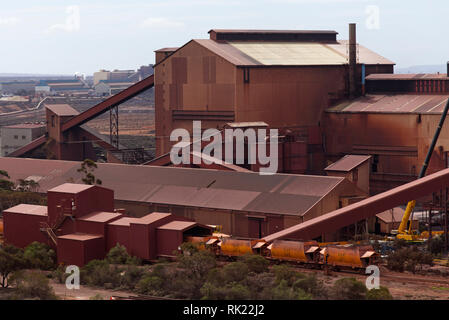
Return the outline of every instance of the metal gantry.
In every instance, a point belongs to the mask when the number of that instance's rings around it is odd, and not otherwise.
[[[119,149],[119,109],[118,105],[117,105],[110,107],[110,144],[116,148],[117,149]]]

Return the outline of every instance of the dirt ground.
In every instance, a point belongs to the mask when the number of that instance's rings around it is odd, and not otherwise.
[[[53,281],[51,284],[54,290],[56,295],[62,300],[89,300],[90,298],[95,296],[100,297],[104,300],[110,300],[110,296],[127,297],[132,296],[136,294],[129,292],[117,291],[113,290],[109,290],[94,288],[89,287],[81,285],[79,290],[68,290],[64,284],[60,284]]]
[[[395,300],[449,300],[449,277],[437,275],[419,275],[406,272],[402,273],[390,271],[382,266],[380,269],[380,285],[387,287]],[[352,277],[364,283],[368,276],[349,272],[331,272],[328,277],[323,271],[302,269],[298,268],[298,272],[309,273],[315,273],[318,278],[324,282],[326,286],[331,286],[337,279]],[[445,267],[440,267],[442,272],[449,272],[449,268]]]

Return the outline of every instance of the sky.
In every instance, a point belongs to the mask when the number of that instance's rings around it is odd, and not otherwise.
[[[38,0],[20,0],[12,1],[2,0],[0,12],[0,73],[83,74],[89,75],[100,69],[134,69],[154,62],[154,51],[164,47],[180,46],[192,39],[208,38],[208,31],[214,28],[239,29],[311,29],[334,30],[339,33],[338,39],[348,39],[348,23],[357,23],[357,39],[359,43],[395,62],[398,68],[420,65],[445,64],[449,59],[449,41],[445,40],[443,32],[449,31],[449,4],[446,0],[410,1],[398,0],[177,0]]]

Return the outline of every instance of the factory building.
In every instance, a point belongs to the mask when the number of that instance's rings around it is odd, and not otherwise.
[[[74,79],[72,80],[41,80],[35,87],[35,92],[39,94],[46,95],[51,95],[60,93],[89,92],[90,89],[87,84],[83,81],[79,79]]]
[[[144,260],[154,260],[160,257],[173,256],[173,252],[184,242],[187,236],[206,236],[212,234],[212,227],[202,225],[193,221],[167,213],[154,212],[139,218],[131,218],[114,210],[114,194],[112,190],[97,186],[65,183],[47,191],[49,206],[42,206],[21,204],[3,212],[4,232],[5,242],[23,248],[35,241],[46,243],[56,249],[59,264],[82,266],[94,259],[103,259],[108,251],[119,243],[127,248],[128,253]]]
[[[368,155],[372,157],[371,164],[371,194],[376,194],[416,179],[423,163],[441,117],[442,112],[449,98],[449,79],[446,74],[427,75],[402,74],[377,74],[368,76],[366,82],[367,94],[358,98],[341,102],[326,110],[323,122],[324,123],[327,158],[334,161],[346,154]],[[449,126],[445,123],[430,162],[427,172],[429,174],[449,167]]]
[[[170,213],[176,216],[190,219],[203,224],[221,226],[223,232],[237,237],[250,238],[258,238],[322,215],[344,206],[366,198],[367,194],[346,178],[340,177],[313,176],[278,174],[265,176],[252,172],[237,172],[217,170],[178,168],[99,163],[94,175],[103,181],[102,186],[115,190],[115,207],[125,209],[131,216],[140,217],[152,211]],[[0,168],[7,171],[13,180],[32,178],[39,184],[42,194],[67,181],[81,183],[82,175],[76,170],[80,168],[80,162],[50,160],[0,158]],[[119,225],[133,223],[125,220]],[[327,235],[329,240],[334,235]]]
[[[394,63],[364,47],[355,43],[355,31],[352,39],[354,43],[351,47],[348,41],[337,40],[337,31],[280,31],[258,30],[210,30],[210,39],[192,40],[179,48],[167,48],[156,51],[155,80],[155,88],[157,155],[162,155],[170,151],[171,143],[168,138],[173,129],[184,128],[191,131],[193,120],[202,120],[204,128],[222,128],[226,123],[264,121],[272,128],[289,128],[294,136],[301,137],[311,129],[320,132],[322,113],[328,106],[348,96],[351,92],[361,91],[362,69],[369,75],[375,73],[393,73]],[[348,51],[353,52],[354,62],[350,65]],[[311,163],[324,161],[321,159],[311,159]],[[354,77],[349,76],[351,69]],[[358,58],[354,55],[359,52]]]
[[[36,81],[6,81],[0,83],[0,93],[3,94],[10,94],[14,95],[24,91],[27,92],[34,92],[35,84],[36,86]]]
[[[15,125],[3,126],[0,129],[0,155],[5,156],[24,146],[28,144],[45,133],[45,125],[39,124],[35,124],[27,123],[25,124],[19,124]]]

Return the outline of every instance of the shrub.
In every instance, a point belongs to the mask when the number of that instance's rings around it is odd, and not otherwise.
[[[105,300],[102,298],[104,297],[99,294],[97,294],[89,298],[89,300]]]
[[[311,296],[309,295],[301,289],[299,288],[290,287],[287,282],[286,280],[282,280],[273,290],[272,295],[272,299],[275,300],[310,300]]]
[[[57,298],[54,292],[52,287],[50,286],[48,278],[44,275],[38,272],[21,272],[16,274],[15,274],[12,280],[16,288],[16,298],[21,299],[30,299],[36,298],[42,300],[56,300]]]
[[[312,276],[307,276],[303,278],[298,279],[293,285],[294,288],[300,288],[306,293],[313,296],[316,299],[323,299],[327,298],[328,294],[326,289],[322,282],[321,282],[317,279],[315,275],[310,275]]]
[[[305,278],[305,276],[304,275],[293,270],[287,266],[285,265],[278,265],[273,267],[273,271],[276,277],[276,282],[279,283],[283,280],[286,280],[289,286],[290,285],[291,286],[297,280],[301,278]]]
[[[405,270],[415,273],[417,268],[422,269],[423,265],[433,265],[433,258],[431,254],[426,252],[422,251],[415,247],[407,247],[397,250],[389,255],[387,261],[387,267],[391,270],[402,272]]]
[[[225,282],[229,283],[230,282],[239,282],[243,280],[247,277],[249,270],[248,266],[244,263],[240,262],[234,262],[228,264],[224,266],[222,270],[223,274],[223,278]]]
[[[139,293],[143,294],[158,295],[161,291],[163,287],[164,281],[163,279],[157,276],[151,274],[146,276],[145,276],[139,280],[139,281],[136,285],[136,291]]]
[[[364,300],[366,296],[367,289],[365,285],[361,282],[353,278],[344,278],[337,280],[332,288],[331,293],[332,298],[336,300]]]
[[[369,300],[392,300],[393,298],[388,289],[388,288],[382,286],[378,289],[373,289],[369,290],[366,294],[366,299]]]
[[[115,266],[109,265],[108,261],[102,260],[93,260],[80,269],[80,281],[84,284],[103,287],[111,289],[120,287],[122,275],[121,276],[122,270]]]
[[[137,265],[141,264],[141,261],[136,257],[130,256],[127,251],[126,247],[121,245],[118,242],[115,247],[111,248],[106,257],[106,261],[109,263],[114,264],[126,264]]]
[[[441,236],[434,236],[436,237],[432,237],[428,243],[429,247],[429,251],[433,254],[440,254],[444,251],[445,247],[445,242],[443,237]]]
[[[137,284],[143,276],[145,272],[143,269],[133,265],[131,265],[126,268],[122,273],[121,286],[126,289],[134,290]]]
[[[28,265],[32,268],[36,268],[42,270],[53,270],[56,266],[56,252],[47,245],[43,243],[37,242],[33,242],[25,248],[24,253],[24,257]]]
[[[269,264],[268,260],[263,257],[259,255],[245,255],[242,262],[244,262],[248,267],[250,272],[260,273],[265,272],[268,270],[268,266]]]

